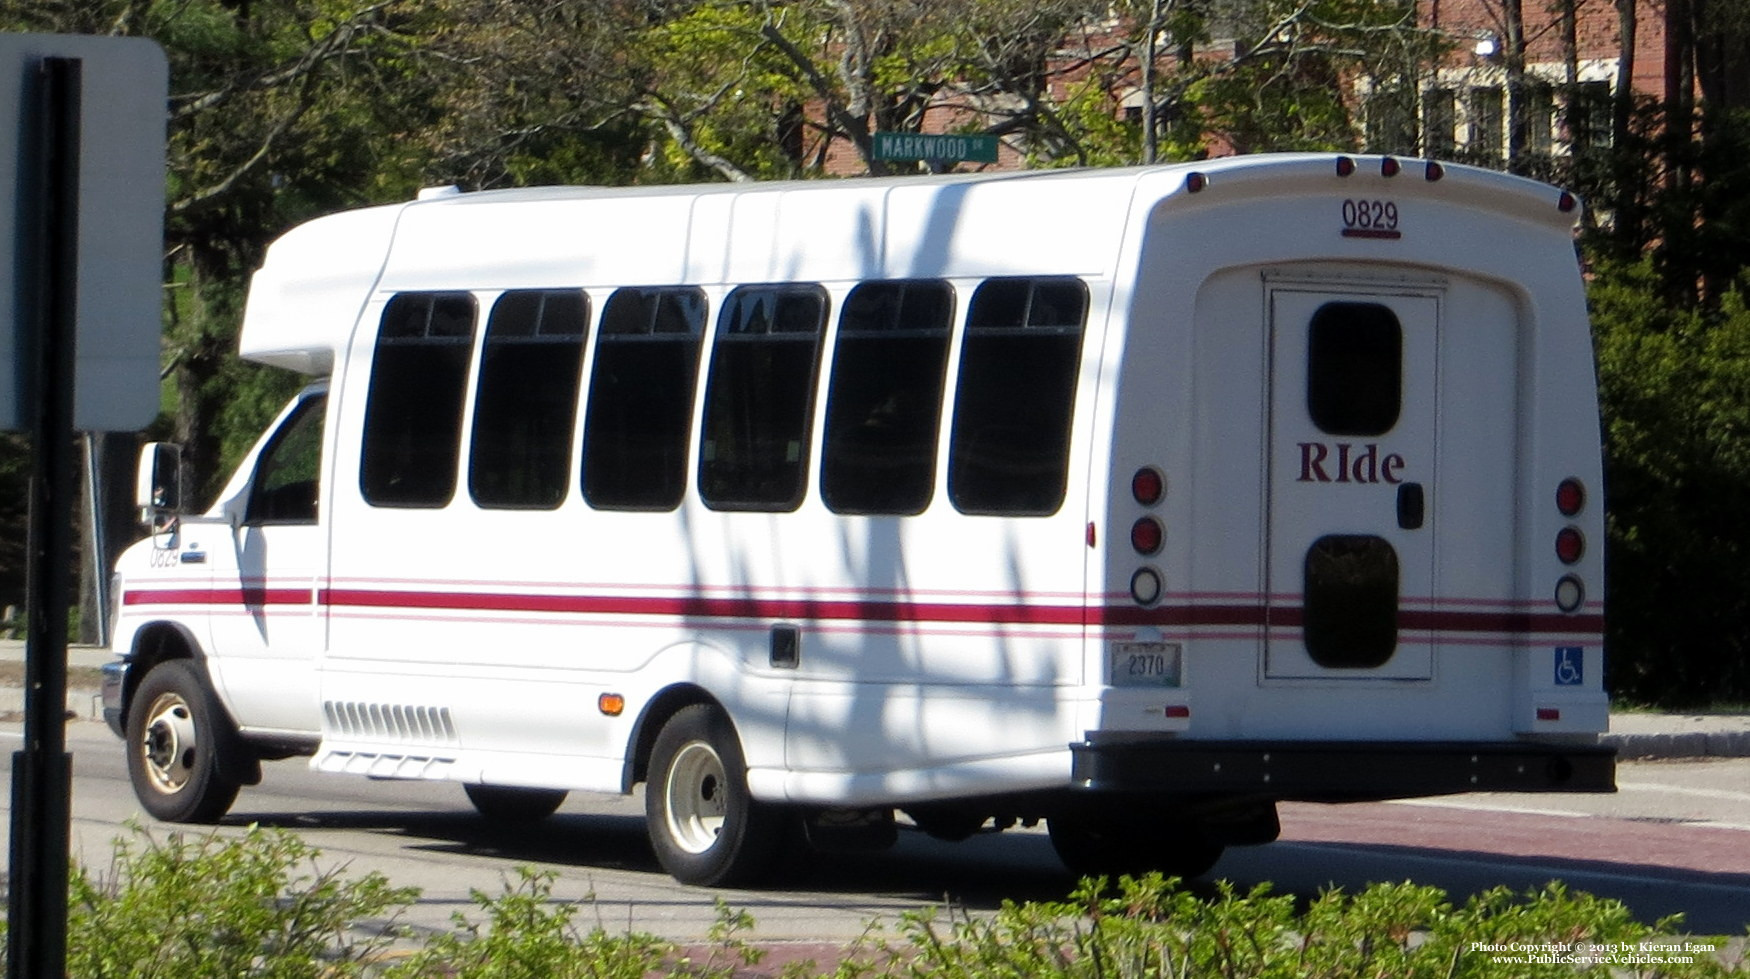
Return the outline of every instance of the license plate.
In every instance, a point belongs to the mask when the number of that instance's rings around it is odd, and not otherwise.
[[[1181,644],[1155,641],[1114,642],[1109,649],[1109,673],[1111,686],[1119,687],[1179,687],[1181,682]]]

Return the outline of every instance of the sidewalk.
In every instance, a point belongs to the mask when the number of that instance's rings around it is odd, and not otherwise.
[[[1611,713],[1610,732],[1603,736],[1603,741],[1618,748],[1620,760],[1716,757],[1750,757],[1750,712],[1716,713],[1635,711]],[[101,708],[95,683],[80,683],[80,679],[112,658],[106,648],[75,646],[69,648],[69,666],[72,673],[68,693],[68,711],[83,719],[101,720]],[[0,680],[0,714],[23,711],[23,691],[16,681]],[[0,663],[22,663],[24,656],[24,642],[0,639]]]

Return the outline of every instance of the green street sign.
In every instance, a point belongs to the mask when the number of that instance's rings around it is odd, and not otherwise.
[[[998,138],[993,135],[959,134],[929,134],[879,131],[874,134],[874,159],[884,161],[924,161],[993,163],[997,161]]]

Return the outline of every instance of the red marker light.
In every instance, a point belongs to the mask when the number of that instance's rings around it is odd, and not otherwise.
[[[1355,161],[1351,158],[1347,156],[1338,156],[1336,162],[1336,172],[1339,177],[1347,177],[1351,175],[1355,172],[1356,166]]]
[[[1556,542],[1556,553],[1559,559],[1565,564],[1573,564],[1579,561],[1584,552],[1584,538],[1580,531],[1573,527],[1566,527],[1557,533]]]
[[[1384,177],[1394,177],[1400,172],[1401,166],[1398,160],[1393,157],[1387,156],[1382,159],[1381,164],[1381,172]]]
[[[1443,178],[1444,174],[1444,167],[1439,163],[1434,161],[1430,161],[1426,164],[1425,171],[1425,179],[1429,182],[1434,182]]]
[[[1584,486],[1577,478],[1569,478],[1563,480],[1557,487],[1556,502],[1558,510],[1563,516],[1574,517],[1581,511],[1584,506],[1586,496]]]
[[[1134,501],[1144,506],[1154,506],[1163,498],[1165,490],[1165,479],[1160,471],[1152,467],[1142,467],[1133,476],[1131,485]]]
[[[1131,529],[1130,539],[1133,547],[1140,555],[1151,555],[1157,553],[1164,545],[1164,528],[1154,517],[1144,516],[1135,521]]]

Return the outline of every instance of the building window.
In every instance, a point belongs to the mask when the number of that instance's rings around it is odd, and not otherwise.
[[[1467,109],[1467,149],[1473,157],[1495,160],[1504,156],[1503,123],[1504,99],[1502,89],[1490,87],[1474,87],[1468,92]]]
[[[1423,116],[1424,150],[1428,157],[1450,157],[1455,149],[1456,105],[1456,94],[1453,90],[1436,88],[1425,91],[1423,95]]]
[[[585,499],[594,508],[616,510],[671,510],[679,506],[685,491],[687,454],[706,309],[704,293],[695,288],[621,288],[607,298],[598,332],[585,421],[582,486]]]
[[[1553,151],[1554,103],[1554,93],[1550,85],[1536,82],[1529,82],[1521,89],[1520,96],[1523,100],[1521,118],[1524,131],[1521,143],[1529,154],[1548,155]]]
[[[383,313],[373,355],[366,404],[361,455],[361,493],[369,504],[386,507],[442,507],[454,494],[476,309],[474,298],[469,293],[402,293],[391,298]]]
[[[1571,146],[1576,149],[1609,148],[1613,139],[1614,102],[1609,82],[1603,81],[1580,82],[1571,88],[1565,108],[1564,120]]]

